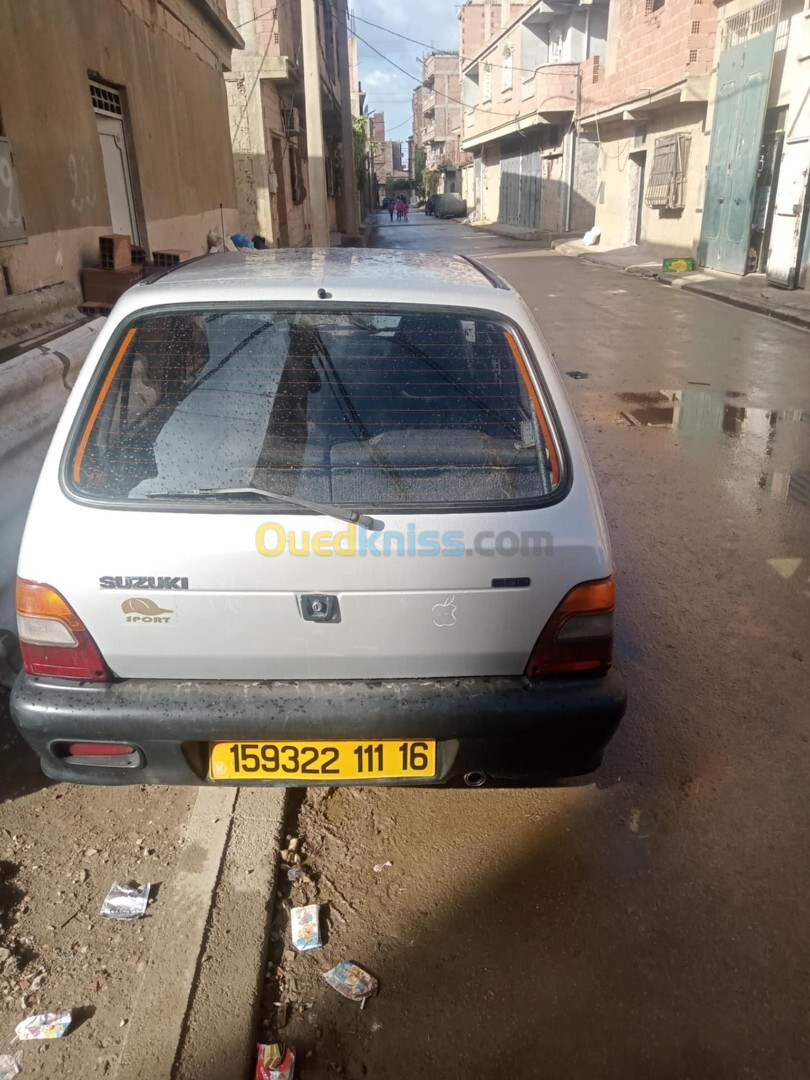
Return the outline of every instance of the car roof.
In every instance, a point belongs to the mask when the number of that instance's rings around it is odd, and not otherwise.
[[[465,304],[473,306],[501,307],[494,301],[512,294],[510,289],[494,272],[463,256],[392,250],[353,248],[323,249],[304,248],[258,251],[249,249],[203,256],[151,277],[125,294],[123,308],[143,308],[154,304],[264,300],[316,301],[330,299],[384,303]],[[327,296],[318,293],[325,289]]]

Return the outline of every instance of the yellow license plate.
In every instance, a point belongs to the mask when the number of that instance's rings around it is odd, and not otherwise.
[[[434,740],[405,740],[231,742],[214,742],[209,745],[209,779],[214,780],[244,779],[307,780],[356,780],[419,777],[430,778],[436,775],[436,749]]]

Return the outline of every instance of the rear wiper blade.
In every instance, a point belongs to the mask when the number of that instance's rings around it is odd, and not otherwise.
[[[206,497],[220,497],[236,495],[245,495],[256,496],[310,510],[315,513],[337,519],[352,524],[357,524],[371,531],[383,531],[384,523],[368,515],[334,506],[312,502],[303,498],[289,496],[252,486],[243,487],[204,488],[182,491],[164,491],[147,493],[148,498],[173,500]]]

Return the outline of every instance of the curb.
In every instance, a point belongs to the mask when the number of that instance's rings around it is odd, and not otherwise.
[[[770,307],[766,304],[739,298],[732,298],[715,292],[696,283],[684,282],[677,286],[686,292],[705,297],[786,323],[805,330],[810,330],[810,313],[803,315],[783,309]]]
[[[224,857],[208,917],[206,933],[174,1066],[173,1080],[199,1080],[203,1077],[242,1077],[253,1073],[269,941],[269,930],[274,913],[280,845],[287,809],[287,789],[277,788],[239,788]]]
[[[582,253],[561,251],[561,254],[581,260],[589,265],[625,274],[671,287],[779,321],[797,328],[810,331],[810,311],[806,315],[781,308],[775,308],[764,303],[718,292],[704,284],[666,276],[659,271],[637,265],[625,267],[618,267],[594,258]]]
[[[126,1039],[114,1072],[115,1080],[153,1080],[164,1077],[176,1080],[198,1080],[202,1077],[246,1077],[254,1062],[268,946],[268,930],[273,918],[280,844],[287,806],[286,788],[225,788],[201,787],[187,825],[186,840],[174,877],[160,897],[161,927],[153,941],[148,962],[134,1002]]]

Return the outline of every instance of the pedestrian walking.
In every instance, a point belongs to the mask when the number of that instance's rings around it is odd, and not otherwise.
[[[395,203],[393,197],[388,199],[387,209],[388,207],[390,221],[393,222]]]
[[[403,217],[403,210],[404,206],[403,201],[401,196],[397,196],[396,206],[397,220],[401,221]]]
[[[406,222],[408,221],[409,206],[407,198],[403,197],[403,215]]]

